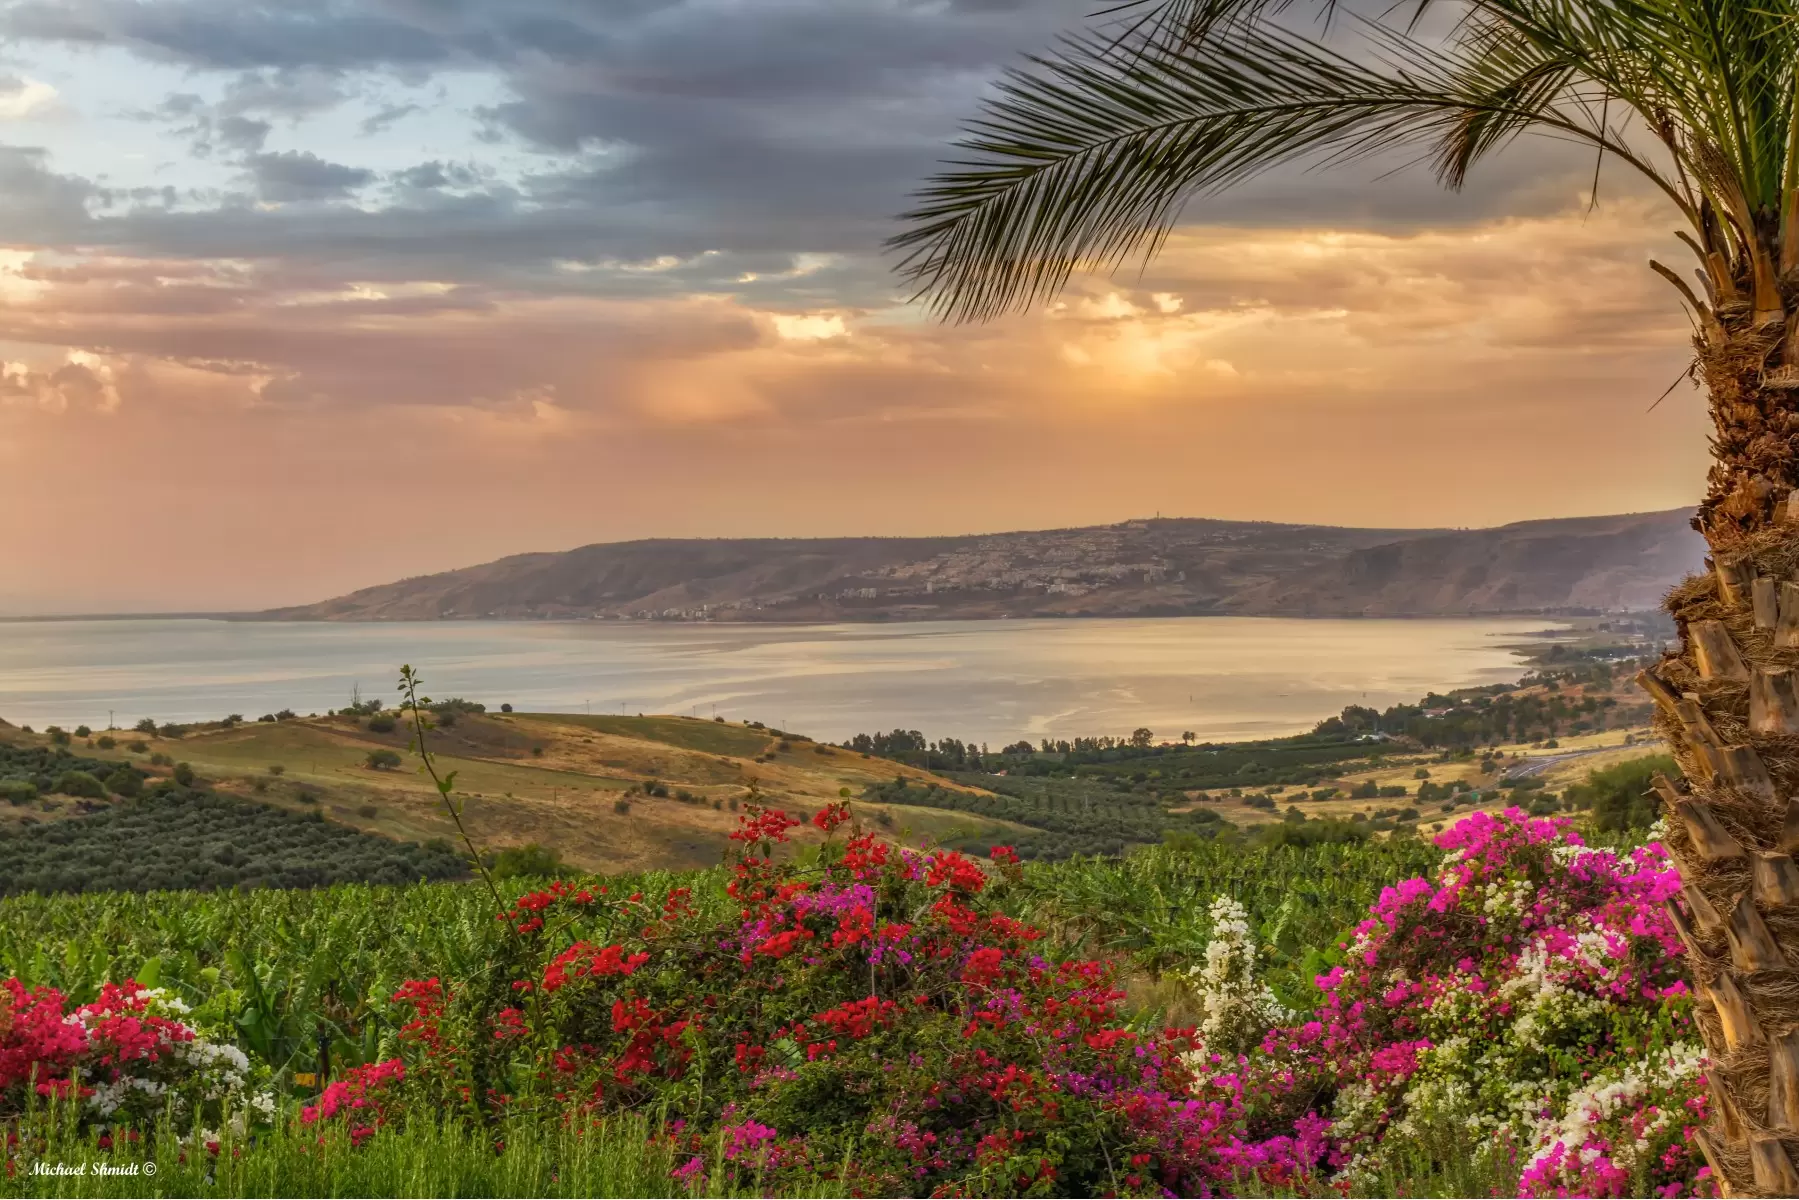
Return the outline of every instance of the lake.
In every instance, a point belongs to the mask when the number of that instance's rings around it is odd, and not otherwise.
[[[1524,669],[1512,646],[1554,623],[1541,620],[1311,620],[1243,618],[1150,618],[1091,620],[1022,620],[798,626],[597,622],[260,623],[175,619],[0,622],[0,718],[34,726],[201,720],[289,708],[303,714],[344,706],[353,692],[393,702],[399,665],[417,666],[432,697],[459,696],[528,711],[681,713],[757,720],[830,740],[898,727],[999,745],[1017,739],[1125,733],[1142,725],[1169,739],[1191,730],[1202,740],[1245,739],[1301,732],[1353,702],[1381,707],[1451,688],[1512,680]]]

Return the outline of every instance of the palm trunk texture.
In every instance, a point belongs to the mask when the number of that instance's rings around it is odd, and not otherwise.
[[[1683,879],[1682,897],[1668,906],[1685,946],[1698,1023],[1709,1052],[1710,1119],[1698,1140],[1725,1196],[1799,1196],[1799,908],[1799,666],[1799,385],[1791,362],[1795,332],[1776,301],[1771,305],[1714,293],[1700,310],[1696,357],[1715,421],[1714,464],[1695,524],[1709,544],[1708,574],[1685,579],[1665,601],[1680,633],[1679,647],[1638,678],[1656,701],[1655,728],[1671,747],[1686,777],[1682,784],[1655,781],[1669,819],[1667,843]]]

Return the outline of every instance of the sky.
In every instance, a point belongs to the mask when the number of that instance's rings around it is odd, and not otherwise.
[[[1687,386],[1654,403],[1689,361],[1687,319],[1645,260],[1667,250],[1675,215],[1613,171],[1594,194],[1592,159],[1556,142],[1523,142],[1452,194],[1391,162],[1274,172],[1233,193],[1194,199],[1156,262],[1074,282],[1055,303],[986,325],[946,327],[911,302],[881,244],[1001,71],[1083,24],[1093,0],[0,0],[0,513],[0,614],[239,609],[288,604],[515,553],[631,538],[929,534],[1093,524],[1160,515],[1434,528],[1675,507],[1698,499],[1707,460],[1702,402]]]

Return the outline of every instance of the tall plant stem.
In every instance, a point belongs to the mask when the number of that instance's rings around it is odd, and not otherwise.
[[[426,738],[428,723],[424,715],[424,706],[430,704],[429,697],[419,697],[418,689],[422,681],[418,673],[408,664],[401,667],[400,685],[405,707],[410,712],[414,729],[414,746],[422,760],[422,770],[431,778],[466,850],[472,867],[483,881],[492,897],[500,920],[510,926],[507,916],[508,909],[464,822],[460,804],[456,802],[453,793],[456,771],[440,776]]]

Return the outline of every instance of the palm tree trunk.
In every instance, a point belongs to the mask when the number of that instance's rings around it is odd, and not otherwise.
[[[1715,423],[1715,461],[1695,524],[1710,545],[1709,574],[1687,578],[1665,603],[1680,632],[1679,647],[1638,678],[1656,701],[1655,723],[1686,774],[1684,786],[1656,781],[1668,814],[1668,845],[1685,884],[1670,913],[1684,942],[1699,1026],[1710,1054],[1710,1120],[1698,1140],[1725,1195],[1799,1196],[1799,897],[1799,691],[1799,391],[1781,385],[1799,381],[1788,360],[1793,343],[1784,320],[1728,303],[1706,319],[1695,344]]]

